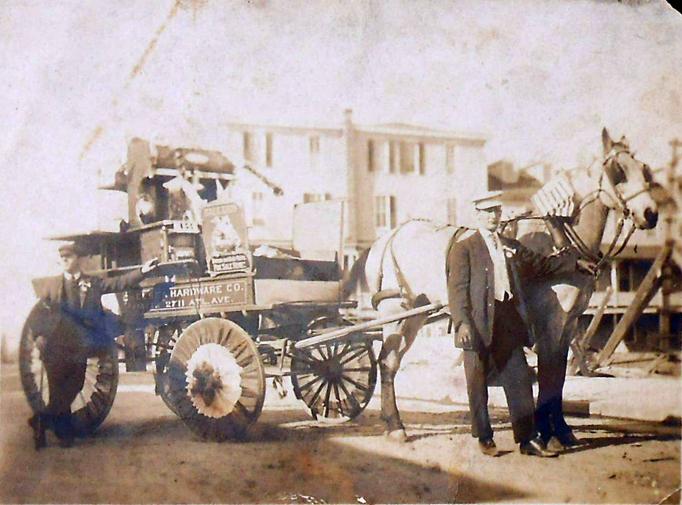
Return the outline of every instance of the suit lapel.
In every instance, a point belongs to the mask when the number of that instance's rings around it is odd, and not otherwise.
[[[480,232],[476,230],[476,232],[472,237],[474,240],[474,250],[475,258],[482,260],[485,264],[488,272],[492,275],[494,265],[487,246]]]
[[[500,240],[502,244],[505,249],[505,255],[508,273],[511,285],[512,291],[515,292],[515,288],[519,288],[518,277],[518,271],[516,267],[515,255],[516,249],[513,245],[510,240],[505,237],[500,236]],[[507,250],[514,251],[509,258],[507,255]]]
[[[59,276],[54,278],[52,283],[50,283],[50,290],[49,295],[51,300],[53,300],[57,303],[61,303],[64,298],[64,291],[65,287],[63,274]]]

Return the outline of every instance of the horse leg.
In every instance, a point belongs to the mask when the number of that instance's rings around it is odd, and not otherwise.
[[[563,413],[563,389],[567,365],[568,347],[557,343],[545,342],[538,346],[538,380],[539,388],[535,418],[536,427],[542,438],[546,443],[553,436],[562,439],[571,434],[571,430],[565,420]]]
[[[557,353],[555,362],[556,370],[556,377],[553,385],[555,393],[549,409],[552,428],[553,433],[563,445],[574,445],[578,443],[570,427],[567,423],[563,411],[563,390],[565,383],[568,360],[568,352],[571,340],[576,330],[577,324],[573,324],[565,328],[563,334]]]
[[[395,376],[399,368],[400,364],[399,350],[402,339],[402,335],[396,333],[385,337],[379,357],[379,363],[381,378],[381,416],[386,425],[387,431],[387,435],[403,442],[406,438],[406,434],[401,420],[396,401],[394,383]]]
[[[398,370],[403,357],[414,341],[417,333],[425,321],[426,316],[417,316],[405,320],[401,323],[388,324],[384,328],[384,339],[381,351],[379,355],[379,363],[381,378],[381,416],[386,424],[388,437],[402,443],[408,439],[397,407],[394,382]]]

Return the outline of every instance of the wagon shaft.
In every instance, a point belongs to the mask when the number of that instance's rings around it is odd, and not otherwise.
[[[354,333],[359,333],[368,330],[378,328],[390,323],[406,319],[420,314],[437,312],[443,309],[444,305],[438,302],[412,309],[399,313],[350,326],[324,332],[316,336],[300,341],[295,344],[295,349],[305,349],[319,344],[332,342],[336,340],[341,340]]]

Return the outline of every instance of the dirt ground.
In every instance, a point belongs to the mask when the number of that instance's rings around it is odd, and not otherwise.
[[[680,426],[600,418],[569,418],[578,436],[589,444],[555,459],[538,459],[520,455],[513,442],[505,409],[492,409],[496,441],[505,454],[493,459],[480,454],[470,432],[466,406],[447,399],[449,369],[434,368],[427,355],[417,353],[406,363],[397,383],[400,408],[411,439],[401,446],[385,440],[379,415],[378,390],[367,411],[351,424],[323,426],[311,421],[292,395],[282,399],[269,387],[265,409],[248,442],[215,444],[198,441],[153,393],[152,378],[147,374],[123,374],[114,409],[95,436],[79,441],[72,449],[60,449],[51,438],[47,449],[35,453],[26,421],[30,413],[20,387],[16,365],[2,366],[0,403],[0,503],[98,503],[257,502],[285,503],[516,502],[553,503],[680,503]],[[433,394],[435,386],[444,392]]]

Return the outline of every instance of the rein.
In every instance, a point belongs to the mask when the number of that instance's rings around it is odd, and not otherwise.
[[[562,221],[561,226],[571,244],[583,258],[596,264],[595,277],[604,265],[618,257],[626,247],[636,228],[627,204],[631,200],[650,189],[650,184],[646,184],[642,189],[627,195],[621,195],[615,188],[611,180],[612,191],[607,190],[604,186],[604,179],[607,168],[612,164],[617,162],[616,157],[624,150],[616,151],[612,150],[602,162],[603,170],[599,178],[597,189],[585,196],[576,211],[573,219],[577,218],[584,209],[600,199],[602,194],[607,196],[621,214],[618,220],[614,236],[605,253],[597,252],[592,252],[575,230],[571,221]],[[547,221],[550,216],[521,216],[503,221],[503,225],[524,220],[540,220]],[[626,221],[630,222],[629,229],[621,240]],[[588,167],[588,175],[590,171]]]

